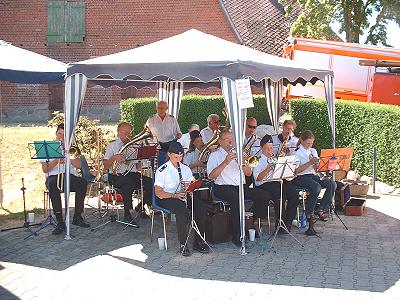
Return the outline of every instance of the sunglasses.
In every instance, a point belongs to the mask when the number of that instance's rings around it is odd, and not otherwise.
[[[248,128],[252,129],[256,129],[257,126],[247,125]]]

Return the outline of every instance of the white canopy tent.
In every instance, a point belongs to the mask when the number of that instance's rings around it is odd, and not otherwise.
[[[63,63],[34,52],[14,46],[10,43],[0,40],[0,81],[4,81],[12,83],[27,84],[35,84],[46,83],[57,80],[61,80],[66,72],[67,65]],[[4,203],[3,202],[2,175],[1,170],[1,159],[0,161],[0,204]],[[1,90],[0,92],[0,104],[1,102]]]
[[[246,109],[240,109],[237,99],[235,80],[247,78],[253,83],[263,84],[268,108],[273,125],[277,130],[283,85],[300,83],[304,85],[308,82],[314,83],[319,80],[325,82],[329,117],[332,131],[333,143],[335,134],[333,87],[333,72],[329,70],[315,70],[286,59],[274,56],[192,29],[181,34],[137,48],[72,64],[68,68],[66,81],[65,130],[66,151],[71,147],[73,131],[77,121],[87,85],[101,85],[105,87],[115,85],[122,87],[133,86],[137,87],[152,86],[157,87],[159,100],[166,100],[171,108],[170,113],[177,116],[184,86],[221,86],[225,103],[230,117],[238,158],[238,163],[242,165],[242,146]],[[241,212],[242,244],[242,252],[245,253],[244,232],[244,192],[241,184],[239,194]],[[69,181],[67,180],[65,189],[69,191]],[[69,225],[67,225],[67,238],[69,238]],[[240,182],[244,184],[244,178],[240,177]]]

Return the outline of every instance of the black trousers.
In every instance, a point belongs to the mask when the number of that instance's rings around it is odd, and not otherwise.
[[[125,176],[121,176],[123,175],[117,176],[109,173],[109,183],[113,185],[118,188],[122,195],[124,203],[124,210],[133,209],[132,202],[132,195],[133,191],[141,188],[141,174],[138,172],[130,172]],[[143,199],[144,203],[150,206],[152,202],[152,195],[153,187],[152,179],[144,175],[142,179],[143,181]]]
[[[282,202],[283,206],[282,211],[282,219],[286,225],[291,226],[292,222],[295,217],[299,200],[298,193],[295,186],[289,181],[283,181],[283,189]],[[271,195],[271,199],[274,203],[275,219],[275,227],[279,226],[278,225],[279,215],[280,209],[281,187],[280,182],[266,182],[258,187],[266,191]]]
[[[187,200],[188,202],[188,208],[184,201],[174,198],[170,198],[162,199],[156,198],[157,202],[160,206],[169,210],[176,215],[176,225],[177,229],[178,237],[180,244],[185,244],[188,234],[188,225],[190,221],[190,216],[189,211],[191,208],[191,197],[188,196]],[[193,199],[193,208],[194,218],[201,234],[204,236],[206,225],[206,218],[207,206],[199,197],[194,194]],[[195,233],[195,241],[199,241],[200,237]]]
[[[239,186],[227,185],[217,185],[216,183],[214,193],[216,197],[220,198],[229,202],[231,207],[231,214],[230,223],[232,235],[234,239],[239,239],[240,235],[240,216],[239,193]],[[259,218],[266,218],[268,206],[268,202],[271,196],[267,192],[262,189],[256,188],[249,188],[244,185],[244,192],[245,198],[250,198],[253,202],[253,215],[254,219]]]
[[[84,205],[85,195],[86,197],[87,184],[86,180],[81,177],[76,176],[71,174],[70,177],[70,191],[75,192],[75,206],[74,215],[78,215],[80,216],[83,211]],[[46,183],[49,192],[49,196],[51,200],[53,208],[53,211],[56,216],[58,222],[63,221],[62,216],[61,192],[57,186],[57,175],[52,175],[47,178]],[[64,187],[65,185],[65,176],[64,178]]]

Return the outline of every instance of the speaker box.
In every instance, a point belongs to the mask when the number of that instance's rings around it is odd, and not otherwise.
[[[208,213],[207,219],[206,232],[206,238],[208,242],[212,243],[216,243],[225,242],[229,240],[229,214],[226,212],[219,212],[215,213]]]

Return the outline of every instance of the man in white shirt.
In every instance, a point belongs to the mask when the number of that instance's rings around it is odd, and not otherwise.
[[[209,179],[214,180],[215,184],[215,189],[214,193],[216,197],[220,198],[229,202],[231,206],[231,222],[232,242],[239,247],[241,246],[240,235],[240,222],[239,195],[240,173],[250,176],[252,171],[249,166],[239,166],[236,159],[236,154],[232,151],[233,145],[233,136],[231,132],[227,131],[222,131],[219,140],[220,146],[217,150],[211,153],[207,165],[207,171]],[[250,198],[253,202],[253,219],[266,217],[268,201],[268,194],[263,190],[256,188],[250,189],[244,185],[245,198]]]
[[[220,125],[220,117],[216,114],[211,114],[207,117],[208,127],[204,128],[200,131],[204,144],[208,144],[206,143],[213,137],[214,133],[214,131],[219,129]]]
[[[42,171],[45,173],[46,179],[46,183],[49,193],[50,201],[51,199],[54,214],[58,223],[52,234],[57,235],[65,231],[66,227],[62,214],[61,196],[57,181],[59,173],[65,173],[65,162],[64,158],[57,159],[41,160]],[[81,177],[77,177],[76,168],[81,168],[81,162],[79,158],[71,158],[70,175],[70,191],[75,192],[75,210],[72,224],[82,227],[89,227],[90,225],[85,222],[82,217],[81,214],[84,208],[84,202],[86,195],[86,190],[87,184],[86,180]],[[56,140],[61,142],[63,146],[64,140],[64,123],[57,126],[56,135]],[[64,176],[61,177],[65,180]]]
[[[182,135],[182,136],[178,141],[183,147],[186,155],[187,151],[188,152],[191,139],[190,136],[190,132],[194,131],[195,130],[200,131],[199,125],[197,124],[191,124],[189,128],[188,127],[188,132]]]
[[[158,101],[156,104],[157,113],[152,116],[148,118],[146,124],[150,129],[152,133],[154,142],[158,142],[160,144],[161,150],[159,154],[158,164],[160,165],[165,162],[168,149],[171,142],[179,139],[182,135],[179,125],[176,119],[172,116],[167,114],[168,103],[164,101]]]
[[[278,151],[282,154],[278,156],[283,156],[294,155],[294,150],[298,147],[298,143],[299,139],[295,136],[294,135],[294,131],[296,128],[296,122],[293,120],[285,120],[283,124],[283,128],[282,133],[272,136],[273,141],[274,145],[274,155],[277,155]],[[284,143],[286,144],[282,146],[283,142]]]
[[[109,182],[121,191],[124,203],[124,220],[129,223],[135,226],[133,227],[138,227],[131,214],[130,211],[133,208],[132,203],[132,194],[135,189],[140,189],[141,183],[141,175],[137,169],[137,161],[126,161],[126,157],[122,154],[119,153],[121,148],[130,141],[132,128],[130,124],[122,121],[117,128],[117,133],[118,139],[109,143],[106,150],[103,160],[104,170],[108,170]],[[143,198],[144,204],[151,205],[152,201],[152,179],[142,175],[144,193]],[[113,168],[114,164],[117,164],[116,174],[113,174]],[[136,207],[138,211],[141,207],[141,203]],[[125,175],[122,175],[127,172],[129,172]]]

